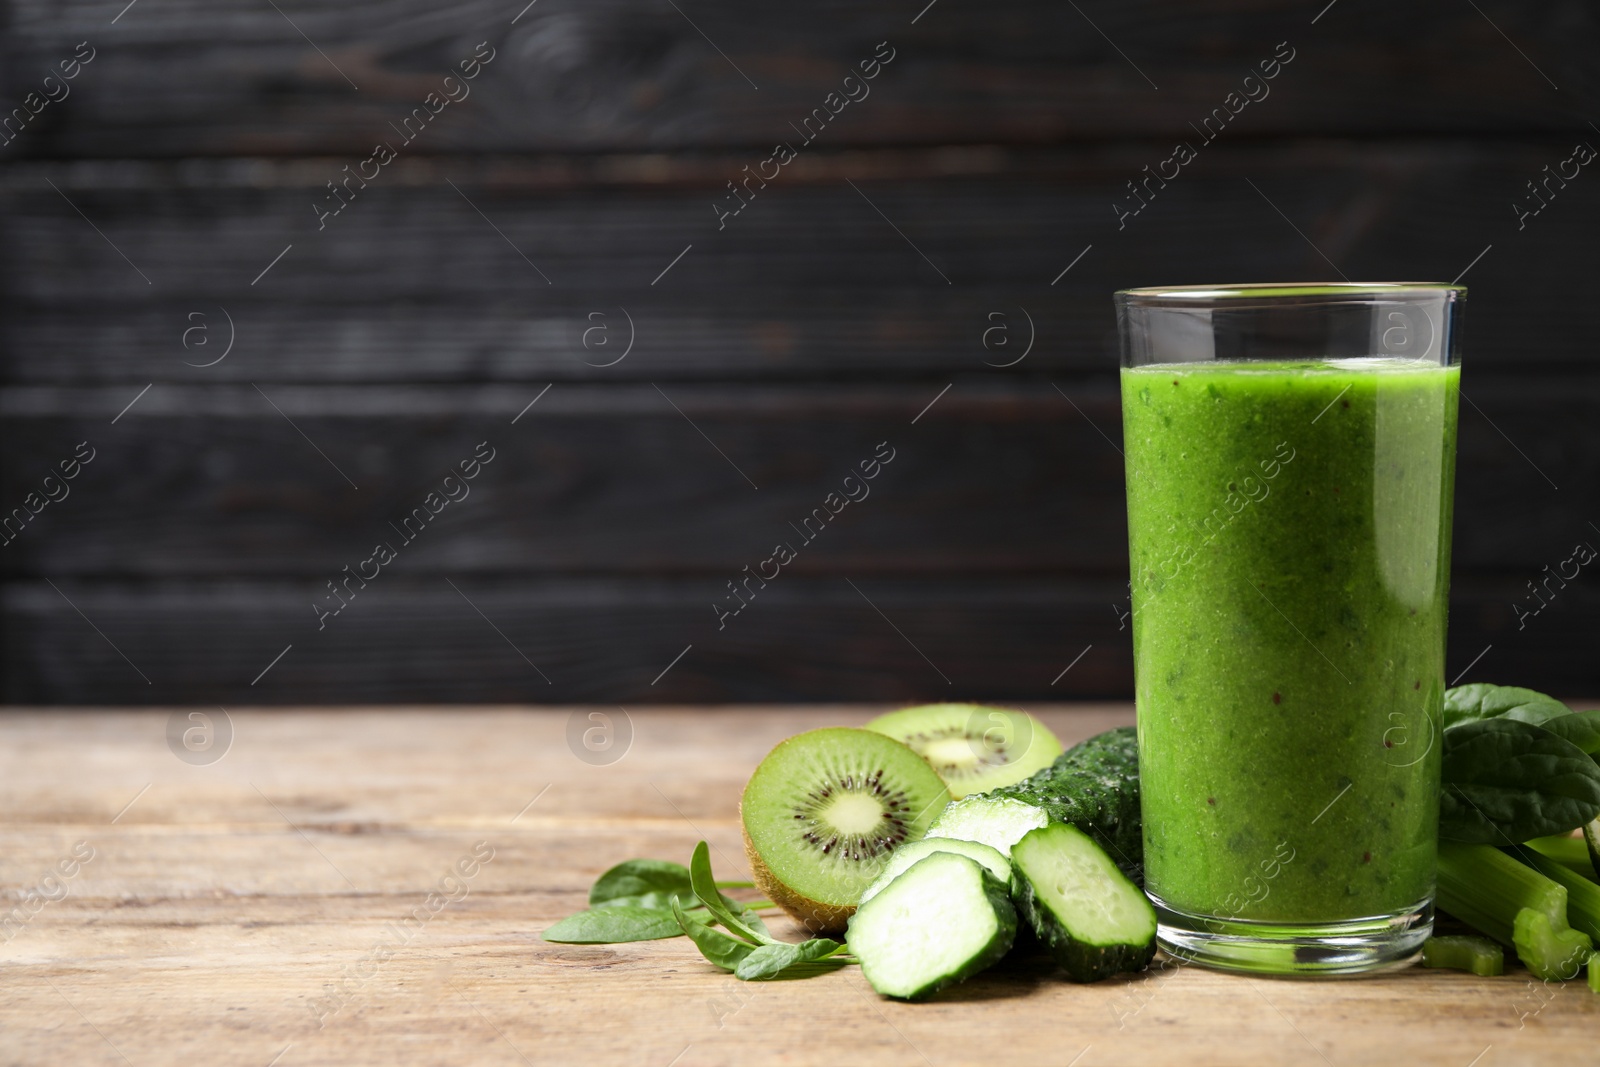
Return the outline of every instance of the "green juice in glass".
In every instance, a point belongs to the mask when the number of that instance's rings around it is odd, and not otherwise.
[[[1356,358],[1303,361],[1210,361],[1126,367],[1122,370],[1137,697],[1148,890],[1160,906],[1199,926],[1336,924],[1426,907],[1434,887],[1439,785],[1439,754],[1459,367],[1406,359]]]

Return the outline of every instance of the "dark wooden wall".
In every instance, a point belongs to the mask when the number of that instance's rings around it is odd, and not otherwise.
[[[1110,291],[1125,285],[1334,277],[1464,279],[1470,289],[1449,670],[1568,693],[1597,691],[1600,576],[1585,571],[1521,626],[1512,605],[1582,540],[1600,544],[1600,385],[1592,323],[1600,164],[1589,165],[1520,226],[1513,204],[1580,141],[1600,145],[1600,14],[1580,0],[1296,3],[967,0],[733,4],[718,0],[268,3],[258,0],[13,0],[5,10],[4,107],[18,106],[85,40],[95,56],[0,154],[0,508],[15,508],[84,440],[96,458],[0,552],[0,654],[10,703],[278,702],[1037,699],[1131,695],[1123,489]],[[1240,83],[1283,42],[1294,59],[1141,213],[1120,228],[1112,205]],[[717,226],[726,184],[757,164],[886,40],[895,58],[739,215]],[[411,545],[389,528],[486,440],[495,458]],[[882,441],[896,457],[811,545],[792,531]],[[409,146],[395,126],[483,42],[495,57]],[[312,603],[386,538],[400,554],[320,631]],[[721,631],[711,605],[784,540],[799,556]],[[312,205],[384,139],[399,155],[320,230]]]

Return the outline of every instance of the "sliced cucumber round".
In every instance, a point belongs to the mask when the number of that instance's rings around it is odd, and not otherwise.
[[[963,798],[946,807],[927,832],[928,838],[953,838],[986,844],[1004,854],[1008,854],[1012,846],[1030,831],[1048,825],[1049,817],[1042,807],[1015,799],[981,795]]]
[[[903,845],[892,853],[882,873],[862,894],[861,904],[872,898],[903,872],[922,859],[936,852],[948,852],[963,855],[980,863],[1004,885],[1010,885],[1011,865],[1005,856],[995,848],[978,842],[951,838],[925,838]]]
[[[1155,955],[1157,919],[1149,899],[1122,872],[1102,848],[1077,828],[1063,823],[1056,823],[1028,833],[1010,850],[1013,869],[1012,891],[1020,913],[1073,981],[1093,982],[1120,972],[1142,970]]]
[[[982,865],[964,855],[937,851],[912,865],[856,911],[850,922],[847,938],[849,951],[859,959],[863,975],[880,995],[908,1000],[921,999],[987,968],[1004,956],[1013,944],[1018,917],[1005,886]]]
[[[1015,799],[1041,808],[1052,821],[1076,826],[1105,848],[1125,874],[1137,884],[1143,883],[1142,828],[1137,739],[1134,727],[1120,727],[1092,737],[1067,751],[1051,765],[1026,780],[991,792],[989,796]]]
[[[983,842],[1005,853],[1027,832],[1054,822],[1075,825],[1107,850],[1123,872],[1138,885],[1143,881],[1142,829],[1136,735],[1131,726],[1108,731],[1082,742],[1024,781],[956,801],[945,809],[928,832],[928,837],[951,837]]]

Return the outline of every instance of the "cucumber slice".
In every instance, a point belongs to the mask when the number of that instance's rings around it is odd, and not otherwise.
[[[1049,766],[1021,782],[992,791],[988,796],[1013,798],[1043,809],[1051,821],[1074,825],[1104,847],[1125,874],[1137,884],[1143,884],[1142,827],[1137,737],[1133,727],[1121,727],[1099,734],[1071,748]]]
[[[1480,976],[1498,976],[1504,974],[1504,953],[1501,946],[1489,938],[1465,935],[1432,936],[1423,946],[1423,963],[1425,967],[1461,970]]]
[[[863,975],[880,995],[908,1000],[924,998],[997,962],[1011,948],[1017,927],[1017,914],[1004,885],[982,865],[964,855],[936,851],[911,866],[857,910],[849,922],[848,950],[858,958]]]
[[[1048,825],[1049,817],[1041,807],[1020,800],[979,795],[967,797],[952,803],[944,809],[927,832],[927,838],[950,838],[983,843],[1006,855],[1014,844],[1030,831]]]
[[[968,796],[946,807],[926,836],[961,838],[986,843],[1006,853],[1028,831],[1055,822],[1075,825],[1108,851],[1123,873],[1137,884],[1143,884],[1142,829],[1136,733],[1132,727],[1123,727],[1104,732],[1069,749],[1050,765],[1024,780],[977,796]]]
[[[1028,833],[1012,848],[1012,891],[1020,913],[1074,981],[1093,982],[1120,972],[1142,970],[1155,955],[1157,919],[1148,897],[1126,877],[1104,850],[1078,828],[1063,823],[1056,823]]]
[[[936,852],[946,852],[964,855],[978,862],[987,869],[1004,885],[1009,885],[1012,867],[1006,857],[995,848],[978,842],[952,838],[925,838],[904,844],[891,853],[883,871],[871,885],[863,892],[860,903],[865,903],[883,889],[900,874],[925,857]]]

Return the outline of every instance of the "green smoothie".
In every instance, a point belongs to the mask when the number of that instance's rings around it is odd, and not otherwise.
[[[1192,916],[1316,925],[1398,913],[1431,897],[1434,884],[1447,593],[1459,367],[1373,357],[1305,362],[1204,362],[1149,365],[1122,369],[1135,655],[1147,887],[1160,904]]]

